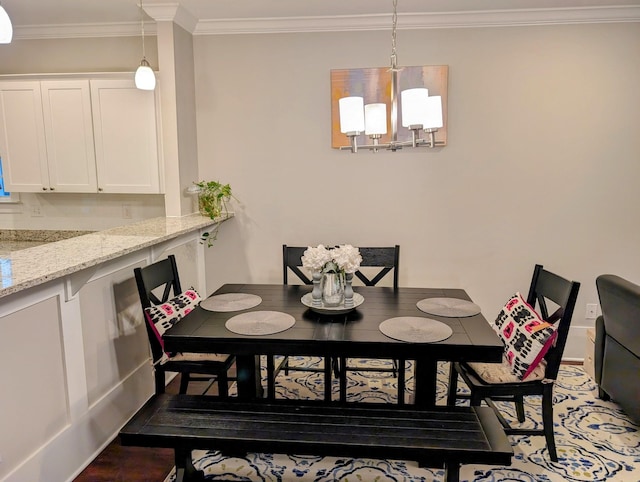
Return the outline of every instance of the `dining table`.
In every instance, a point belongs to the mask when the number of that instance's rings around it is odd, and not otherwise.
[[[439,315],[426,312],[419,307],[428,299],[461,301],[473,304],[464,289],[446,288],[383,287],[353,286],[355,306],[347,309],[313,307],[309,301],[312,289],[309,285],[250,284],[225,284],[177,323],[163,334],[164,348],[169,352],[227,353],[236,355],[237,394],[240,399],[263,398],[264,392],[260,375],[260,355],[342,357],[411,360],[415,362],[413,404],[422,407],[430,407],[436,404],[437,361],[461,362],[500,362],[503,352],[503,344],[481,312]],[[440,341],[428,342],[421,341],[420,332],[408,339],[383,333],[382,327],[393,325],[396,321],[425,323],[429,320],[448,330],[448,336]],[[237,322],[249,320],[256,327],[262,318],[266,322],[274,318],[288,320],[286,328],[280,327],[278,332],[263,334],[261,329],[245,331],[239,330]],[[252,303],[208,308],[207,301],[225,298],[219,295],[249,299]]]

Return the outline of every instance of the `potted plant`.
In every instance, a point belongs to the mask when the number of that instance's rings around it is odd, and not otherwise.
[[[229,184],[225,184],[215,181],[201,181],[199,182],[194,182],[194,188],[190,189],[189,192],[197,193],[198,197],[198,205],[199,211],[202,215],[208,216],[213,220],[228,216],[227,204],[233,196],[231,188]],[[218,222],[211,231],[204,232],[201,237],[201,242],[206,243],[209,248],[217,237],[217,235],[220,224]]]

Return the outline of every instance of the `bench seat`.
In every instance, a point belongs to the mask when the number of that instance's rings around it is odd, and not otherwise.
[[[458,482],[461,464],[511,465],[513,450],[493,410],[486,407],[435,407],[424,411],[406,406],[367,404],[355,406],[330,406],[305,402],[285,401],[271,402],[258,400],[249,402],[203,396],[162,394],[152,397],[120,431],[121,445],[174,448],[178,482],[204,479],[204,474],[193,467],[190,452],[195,449],[213,449],[234,455],[252,452],[406,460],[415,460],[423,466],[446,468],[446,482]]]

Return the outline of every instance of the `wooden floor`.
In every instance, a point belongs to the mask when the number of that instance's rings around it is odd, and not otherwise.
[[[163,482],[174,466],[174,454],[173,449],[133,447],[122,447],[117,437],[73,482]],[[191,382],[187,393],[202,393],[207,386],[199,382]],[[167,387],[167,393],[178,393],[178,387],[179,377],[176,377]],[[211,394],[217,394],[217,385],[215,385],[206,393]]]

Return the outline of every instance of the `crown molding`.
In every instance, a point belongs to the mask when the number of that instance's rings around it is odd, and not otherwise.
[[[141,27],[140,22],[125,22],[121,23],[112,23],[110,24],[104,23],[70,24],[22,26],[14,28],[14,40],[53,39],[76,38],[124,37],[141,35]],[[145,35],[156,35],[156,26],[155,22],[145,22]]]
[[[398,14],[398,29],[460,28],[471,27],[523,26],[596,23],[640,22],[640,6],[534,9],[450,12],[438,13],[412,13]],[[266,18],[200,20],[194,35],[242,34],[349,31],[391,29],[391,16],[387,14],[369,15],[318,17]]]
[[[178,3],[170,3],[172,4],[150,5],[144,6],[144,11],[157,22],[164,21],[170,21],[174,22],[190,33],[194,33],[194,32],[199,21],[190,12]]]
[[[481,27],[551,25],[572,24],[631,22],[640,22],[640,5],[631,6],[510,10],[476,11],[433,13],[398,14],[398,29],[462,28]],[[392,26],[390,14],[343,16],[269,18],[225,19],[214,20],[208,19],[197,21],[192,14],[178,4],[144,6],[144,11],[156,21],[173,21],[189,32],[198,35],[247,34],[387,30]],[[105,24],[101,23],[21,26],[14,28],[14,39],[42,39],[133,36],[140,35],[140,24],[135,22]],[[156,30],[155,22],[145,22],[145,31],[155,36]]]

